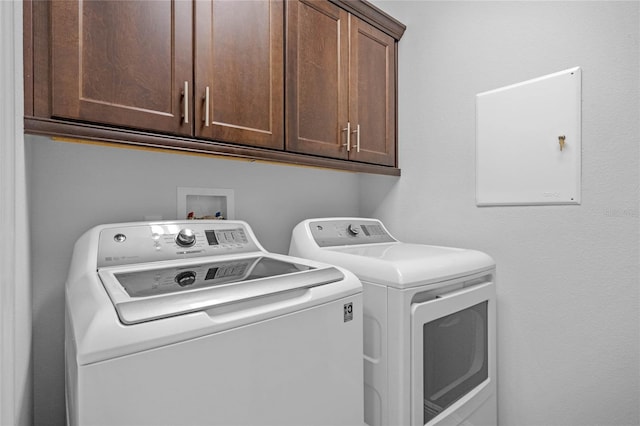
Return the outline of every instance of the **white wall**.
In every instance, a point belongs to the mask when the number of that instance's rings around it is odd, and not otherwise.
[[[399,48],[399,154],[402,177],[399,181],[377,176],[361,176],[362,214],[381,217],[397,236],[406,240],[474,248],[489,252],[498,263],[499,422],[505,426],[542,425],[626,425],[640,424],[639,235],[639,143],[640,25],[639,2],[584,1],[554,2],[463,2],[375,1],[375,4],[408,26]],[[582,66],[583,97],[582,206],[553,207],[475,207],[474,195],[475,94],[573,67]]]
[[[36,425],[62,425],[64,421],[64,373],[63,350],[64,328],[64,285],[74,242],[85,231],[96,224],[142,220],[147,216],[161,216],[165,219],[176,219],[176,187],[228,188],[235,190],[235,218],[248,221],[266,250],[287,254],[292,227],[300,221],[312,216],[355,215],[358,211],[358,179],[356,174],[325,170],[134,150],[54,141],[48,138],[27,136],[30,201],[30,219],[32,236],[34,356],[34,408]]]

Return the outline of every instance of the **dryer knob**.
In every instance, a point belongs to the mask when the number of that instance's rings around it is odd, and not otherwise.
[[[180,246],[185,247],[189,247],[194,245],[196,241],[196,236],[193,230],[185,228],[180,230],[176,237],[176,243]]]
[[[358,235],[360,231],[359,230],[357,226],[350,224],[347,229],[349,233],[350,234],[354,236]]]

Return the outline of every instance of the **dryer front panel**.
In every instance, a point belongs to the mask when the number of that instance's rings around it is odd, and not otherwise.
[[[412,304],[411,313],[411,357],[412,361],[411,406],[411,425],[428,425],[449,424],[454,416],[474,425],[481,423],[467,418],[483,404],[495,391],[495,288],[488,275],[486,280],[471,281],[467,287],[458,288],[448,293],[440,293],[425,301]]]

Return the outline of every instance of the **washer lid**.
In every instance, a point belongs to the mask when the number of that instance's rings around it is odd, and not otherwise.
[[[343,280],[345,275],[334,267],[318,268],[298,263],[289,262],[265,256],[257,256],[204,262],[202,258],[197,262],[175,262],[103,268],[98,270],[98,274],[115,307],[121,322],[129,325],[192,312],[206,310],[237,302],[249,300],[287,291],[310,288]]]
[[[320,256],[316,259],[338,265],[350,270],[358,276],[361,280],[375,283],[379,283],[398,288],[405,288],[442,281],[471,274],[494,267],[495,263],[491,257],[485,253],[473,250],[396,242],[392,243],[324,248],[317,251]]]

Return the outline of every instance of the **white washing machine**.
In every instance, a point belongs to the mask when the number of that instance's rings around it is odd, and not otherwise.
[[[342,266],[352,271],[361,279],[364,289],[364,364],[365,422],[371,426],[386,425],[497,425],[496,368],[496,313],[495,264],[488,255],[477,251],[425,245],[403,243],[394,239],[379,220],[359,218],[323,218],[303,221],[293,229],[289,254]]]
[[[182,222],[128,223],[98,226],[85,233],[75,245],[66,288],[66,336],[65,340],[67,420],[70,425],[323,425],[355,425],[363,423],[362,290],[359,280],[349,271],[317,262],[268,253],[259,243],[248,225],[240,221],[186,221]]]

